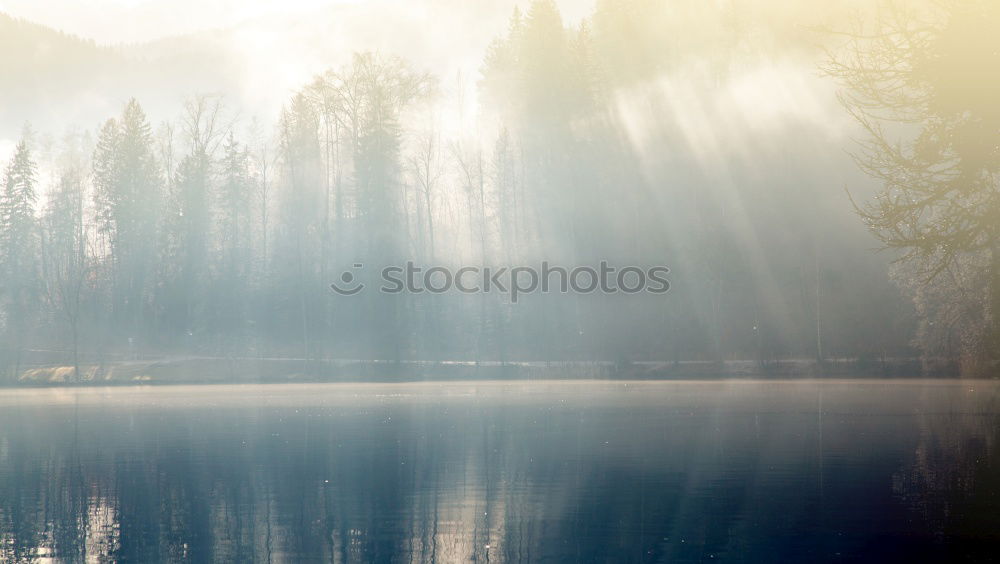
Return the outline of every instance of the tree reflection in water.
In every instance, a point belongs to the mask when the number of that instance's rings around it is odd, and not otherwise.
[[[168,388],[66,392],[17,391],[0,398],[0,562],[62,561],[389,562],[690,561],[740,559],[751,561],[830,560],[854,556],[972,556],[989,554],[1000,538],[998,426],[995,384],[924,382],[860,382],[786,383],[578,383]]]

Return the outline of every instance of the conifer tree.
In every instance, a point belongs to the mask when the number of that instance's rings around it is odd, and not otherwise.
[[[34,209],[37,199],[36,191],[37,171],[30,147],[30,133],[26,132],[16,147],[14,154],[4,173],[2,189],[0,193],[0,295],[5,334],[5,341],[12,350],[0,352],[13,366],[15,376],[18,372],[27,333],[30,329],[31,318],[38,310],[38,232]]]

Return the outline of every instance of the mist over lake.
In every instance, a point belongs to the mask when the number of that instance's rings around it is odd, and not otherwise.
[[[0,562],[792,562],[991,561],[998,548],[1000,325],[1000,4],[992,0],[724,0],[92,0],[0,0]]]
[[[49,556],[61,561],[198,561],[455,562],[464,561],[683,562],[720,561],[819,562],[870,559],[989,560],[997,543],[998,423],[997,385],[991,382],[867,381],[775,382],[525,382],[168,387],[17,391],[0,398],[0,558],[10,562]]]

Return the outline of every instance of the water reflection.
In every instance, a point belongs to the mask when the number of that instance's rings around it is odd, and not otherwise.
[[[273,386],[5,391],[0,396],[0,561],[438,562],[819,561],[864,556],[875,558],[988,556],[1000,541],[1000,469],[997,385],[989,382],[851,382],[557,383]]]

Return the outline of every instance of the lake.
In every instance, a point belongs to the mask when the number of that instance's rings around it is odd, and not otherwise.
[[[1000,384],[986,381],[875,380],[637,382],[568,381],[383,384],[323,384],[27,389],[0,389],[0,562],[304,562],[782,562],[992,559],[1000,548]]]

